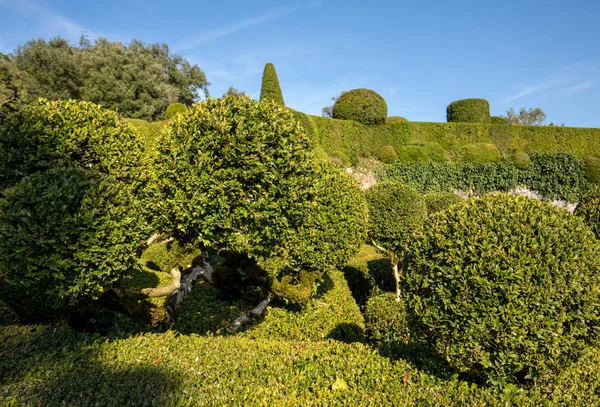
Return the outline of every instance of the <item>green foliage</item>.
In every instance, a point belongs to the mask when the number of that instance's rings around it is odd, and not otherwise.
[[[23,86],[22,79],[22,72],[15,67],[11,62],[10,56],[0,53],[0,123],[11,113],[15,112],[20,108],[22,101],[22,90]]]
[[[272,102],[276,104],[281,106],[285,106],[284,100],[277,75],[273,64],[268,62],[265,66],[263,74],[262,81],[260,100],[262,102]]]
[[[472,144],[469,144],[462,146],[460,153],[461,160],[469,162],[478,163],[492,163],[500,161],[502,159],[502,155],[498,149],[494,144],[486,143],[476,143]]]
[[[506,116],[501,116],[507,123],[512,124],[534,126],[539,126],[543,125],[547,117],[546,113],[539,108],[531,108],[527,109],[522,107],[517,114],[514,108],[510,108],[507,112]]]
[[[526,153],[522,151],[517,151],[512,158],[513,158],[513,162],[516,168],[524,170],[527,169],[531,166],[532,162],[530,156]]]
[[[578,204],[574,212],[574,215],[581,217],[584,221],[592,230],[598,239],[600,239],[600,188],[587,193]]]
[[[394,148],[393,147],[388,145],[381,148],[378,153],[378,157],[382,162],[390,164],[391,163],[395,162],[398,156]]]
[[[368,189],[365,193],[369,209],[369,237],[388,250],[399,254],[407,246],[410,237],[422,224],[426,217],[426,207],[419,193],[411,187],[395,182],[380,182]]]
[[[25,178],[20,184],[4,191],[4,197],[0,202],[0,273],[3,277],[0,283],[6,291],[3,296],[20,315],[28,319],[60,317],[62,312],[86,298],[94,299],[137,265],[135,251],[141,239],[139,217],[131,208],[130,199],[120,189],[114,178],[106,178],[97,173],[74,168],[70,169],[51,169],[41,174]]]
[[[158,137],[165,127],[168,121],[149,122],[142,119],[123,119],[123,121],[131,124],[138,132],[144,141],[144,146],[145,150],[149,151],[153,149],[155,144]]]
[[[590,183],[596,184],[600,184],[600,155],[593,156],[588,156],[584,158],[586,178]]]
[[[386,116],[385,122],[388,124],[399,123],[403,123],[409,121],[405,118],[400,116],[388,116],[387,118]]]
[[[310,115],[305,114],[296,110],[290,109],[291,112],[294,117],[301,125],[306,134],[313,142],[313,143],[317,144],[319,140],[317,130],[315,125]]]
[[[393,293],[383,293],[372,297],[367,301],[365,309],[365,322],[367,338],[375,344],[391,346],[408,343],[410,333],[408,329],[406,314],[406,306],[403,301],[396,301],[396,295]]]
[[[335,103],[333,109],[333,118],[344,120],[353,120],[366,125],[380,124],[384,123],[387,116],[387,105],[384,99],[378,94],[372,90],[361,88],[342,93]]]
[[[166,115],[167,119],[171,119],[176,115],[184,112],[188,109],[187,108],[184,104],[180,103],[172,103],[167,107],[166,111]]]
[[[395,283],[392,272],[392,268],[389,257],[383,255],[375,247],[364,244],[356,255],[344,266],[343,271],[346,280],[354,298],[358,305],[363,308],[369,298],[378,293],[385,292],[391,292],[395,290]]]
[[[447,122],[476,123],[491,123],[489,102],[484,99],[464,99],[450,103],[447,108]]]
[[[451,206],[460,203],[464,199],[452,192],[434,192],[423,195],[423,199],[427,208],[428,214],[436,213],[446,209]]]
[[[507,124],[508,122],[509,121],[505,118],[500,116],[491,116],[491,124],[496,124],[494,125],[501,124]]]
[[[490,381],[510,382],[532,377],[547,380],[578,357],[587,343],[596,339],[598,331],[600,293],[597,289],[600,278],[597,271],[600,266],[600,244],[583,222],[567,212],[548,203],[523,197],[499,194],[470,200],[430,217],[409,248],[402,285],[410,321],[411,332],[428,343],[456,369]]]
[[[40,97],[52,100],[63,99],[73,99],[94,102],[112,110],[117,110],[125,117],[149,120],[160,120],[165,118],[165,110],[170,103],[178,102],[189,105],[199,98],[201,92],[207,93],[208,82],[203,72],[196,66],[179,56],[170,54],[168,46],[164,44],[148,44],[135,40],[128,44],[99,39],[92,43],[83,36],[79,47],[73,46],[63,39],[55,38],[48,41],[41,39],[30,41],[17,49],[10,63],[22,73],[23,93],[23,100],[28,103],[36,100]]]
[[[342,151],[335,151],[330,154],[331,160],[334,164],[339,164],[344,167],[347,168],[352,166],[352,163],[349,157]]]
[[[97,171],[111,175],[120,180],[130,183],[140,184],[144,181],[143,166],[143,140],[132,126],[120,119],[116,113],[104,109],[90,102],[62,101],[49,102],[42,99],[23,108],[16,114],[11,116],[0,129],[0,188],[15,184],[25,176],[56,167],[69,167],[92,168]]]
[[[434,162],[444,162],[449,160],[442,146],[437,143],[431,142],[419,142],[400,147],[398,157],[398,161],[404,163]]]

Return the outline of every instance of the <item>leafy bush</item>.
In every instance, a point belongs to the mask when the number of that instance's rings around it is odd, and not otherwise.
[[[149,122],[145,120],[139,119],[123,119],[123,121],[131,124],[138,132],[143,139],[145,148],[148,151],[152,149],[157,139],[161,132],[164,128],[167,122],[165,121]]]
[[[4,199],[0,200],[0,273],[3,277],[0,283],[6,290],[3,296],[12,307],[26,319],[49,318],[61,316],[61,312],[87,298],[94,299],[138,264],[135,251],[141,239],[139,221],[136,213],[131,211],[129,197],[119,189],[113,178],[105,178],[97,173],[79,169],[51,169],[41,174],[25,178],[20,184],[4,191]]]
[[[463,198],[451,192],[436,192],[432,193],[426,194],[423,197],[427,210],[428,214],[436,213],[446,209],[451,206],[459,203],[463,201]]]
[[[461,149],[461,160],[474,163],[492,163],[500,161],[502,159],[502,155],[498,149],[494,144],[486,143],[475,143],[464,145]]]
[[[113,176],[120,180],[137,183],[143,182],[143,139],[131,125],[120,119],[116,113],[89,102],[71,101],[48,101],[42,99],[23,108],[0,127],[0,189],[18,183],[24,176],[56,167],[69,167],[90,168]]]
[[[530,156],[526,153],[522,151],[517,151],[514,155],[513,157],[513,161],[516,168],[524,170],[527,169],[531,166],[531,160]]]
[[[392,293],[383,293],[372,297],[367,301],[365,309],[365,322],[367,337],[370,341],[378,344],[391,346],[408,343],[410,333],[408,329],[406,314],[406,307],[403,301],[396,301],[396,296]]]
[[[184,112],[188,109],[187,108],[184,104],[180,103],[172,103],[167,107],[166,112],[167,119],[169,120],[176,116],[176,115]]]
[[[581,217],[584,221],[592,230],[598,239],[600,239],[600,188],[587,193],[578,204],[574,212],[574,215]]]
[[[315,124],[309,115],[303,113],[292,109],[290,110],[295,119],[300,123],[306,134],[315,144],[319,142],[318,133]]]
[[[412,233],[420,227],[426,216],[426,208],[420,195],[416,190],[408,186],[395,182],[380,182],[368,189],[365,193],[369,209],[369,237],[387,249],[393,252],[400,252],[405,248]]]
[[[393,147],[388,145],[381,148],[378,153],[378,156],[381,161],[385,163],[391,163],[395,162],[398,156],[396,152]]]
[[[284,100],[276,72],[273,64],[268,62],[265,66],[263,74],[260,98],[260,102],[273,102],[278,105],[285,106]]]
[[[498,124],[508,124],[508,122],[505,118],[498,116],[491,116],[491,124],[497,125]]]
[[[331,161],[336,164],[340,164],[345,168],[351,167],[352,163],[349,157],[342,151],[333,151],[330,156],[332,160]]]
[[[547,379],[578,357],[586,343],[596,338],[600,316],[598,308],[600,294],[597,289],[600,277],[597,272],[600,265],[600,244],[583,222],[567,212],[548,203],[519,196],[501,195],[487,195],[450,208],[429,218],[408,249],[406,272],[402,280],[412,333],[424,339],[456,369],[493,381],[520,381],[530,377]]]
[[[464,99],[450,103],[447,108],[447,122],[476,123],[491,123],[489,102],[484,99]]]
[[[398,161],[405,163],[432,162],[444,162],[449,160],[442,146],[437,143],[429,142],[421,142],[400,147]]]
[[[342,94],[336,101],[333,108],[333,118],[344,120],[353,120],[366,125],[370,125],[384,123],[387,116],[387,105],[384,99],[378,94],[372,90],[361,88],[342,93]]]
[[[584,158],[586,179],[591,183],[600,184],[600,154],[595,156],[588,156]]]
[[[387,118],[386,116],[385,122],[388,124],[399,123],[403,123],[409,121],[405,118],[400,116],[388,116]]]

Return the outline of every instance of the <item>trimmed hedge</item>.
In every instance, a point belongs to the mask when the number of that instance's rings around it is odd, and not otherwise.
[[[438,143],[430,142],[422,142],[418,143],[415,143],[400,147],[398,158],[398,161],[404,163],[433,162],[444,162],[449,160],[443,148]]]
[[[167,107],[166,112],[167,120],[169,120],[173,118],[178,114],[185,112],[187,108],[184,104],[180,103],[172,103]]]
[[[504,118],[499,116],[491,116],[491,124],[508,124],[508,123],[507,119]]]
[[[388,124],[397,123],[401,123],[409,121],[405,118],[400,116],[388,116],[387,118],[386,116],[385,122]]]
[[[484,99],[464,99],[450,103],[447,108],[447,122],[474,123],[491,123],[489,102]]]
[[[342,93],[333,106],[333,119],[350,120],[356,121],[364,125],[383,124],[387,116],[387,105],[384,99],[378,94],[371,90],[362,88],[356,89]]]
[[[471,144],[468,144],[461,147],[460,156],[460,160],[475,163],[493,163],[498,162],[502,159],[502,155],[498,149],[494,144],[488,143],[475,143]]]
[[[590,192],[584,196],[577,206],[574,212],[574,215],[581,217],[584,221],[592,230],[598,239],[600,239],[600,188]]]
[[[600,184],[600,154],[595,156],[588,156],[584,158],[586,178],[589,182],[596,184]]]
[[[260,100],[262,102],[272,102],[276,104],[281,106],[285,106],[284,100],[277,75],[276,71],[272,63],[266,63],[263,73],[261,89]]]
[[[389,164],[394,162],[397,160],[398,156],[395,150],[392,146],[383,146],[379,151],[377,157],[378,155],[379,160],[385,163]]]
[[[495,194],[467,201],[429,218],[408,249],[405,273],[401,280],[408,311],[411,333],[432,346],[455,369],[492,382],[520,382],[533,377],[547,380],[578,358],[587,343],[593,343],[598,337],[600,293],[597,288],[600,283],[600,244],[580,219],[549,203],[518,196]]]
[[[365,322],[367,339],[377,345],[392,346],[407,344],[410,336],[410,332],[408,328],[406,312],[406,306],[403,301],[397,301],[395,293],[383,293],[369,298],[365,307]]]
[[[349,167],[353,164],[352,163],[349,157],[342,151],[335,151],[330,154],[331,160],[333,163],[338,164],[345,168]]]

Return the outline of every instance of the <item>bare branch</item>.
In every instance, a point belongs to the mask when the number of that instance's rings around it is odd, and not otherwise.
[[[166,296],[170,295],[179,289],[181,285],[181,274],[179,270],[175,268],[170,271],[172,277],[172,281],[170,285],[165,287],[151,288],[142,289],[141,293],[148,296],[150,298],[154,298]]]

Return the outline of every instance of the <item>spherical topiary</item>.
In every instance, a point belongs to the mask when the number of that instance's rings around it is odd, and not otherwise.
[[[188,109],[187,108],[184,104],[180,103],[172,103],[167,107],[166,112],[167,119],[171,119],[176,115],[184,112]]]
[[[386,117],[385,121],[387,124],[402,123],[409,121],[405,118],[400,116],[389,116],[387,117]]]
[[[428,214],[436,213],[446,209],[451,206],[459,203],[463,201],[463,198],[451,192],[436,192],[423,195],[423,199],[427,208]]]
[[[506,120],[505,118],[498,116],[491,116],[491,123],[494,124],[508,124],[507,118]]]
[[[273,102],[278,105],[283,106],[285,105],[282,93],[276,72],[273,64],[268,62],[265,66],[263,74],[260,98],[260,102]]]
[[[345,92],[337,99],[333,107],[333,118],[344,120],[354,120],[366,125],[379,124],[384,123],[387,116],[387,105],[384,99],[378,94],[371,90],[362,88]]]
[[[131,210],[128,195],[122,192],[113,178],[82,169],[72,168],[68,169],[53,169],[23,179],[21,183],[4,191],[4,197],[0,202],[0,280],[5,301],[25,319],[42,319],[58,317],[62,312],[75,305],[81,300],[95,298],[137,265],[135,250],[143,237],[139,232],[139,218]]]
[[[461,147],[459,152],[461,160],[464,161],[478,163],[494,163],[502,160],[502,154],[499,150],[494,144],[486,143],[474,143],[472,144],[468,144]]]
[[[399,253],[406,247],[413,232],[421,226],[427,216],[426,207],[421,196],[415,189],[396,182],[386,181],[374,185],[365,192],[369,209],[369,237],[388,250]]]
[[[530,167],[532,163],[530,156],[526,153],[522,151],[518,151],[514,154],[513,159],[513,161],[516,167],[520,169],[526,169]]]
[[[590,182],[594,184],[600,184],[600,156],[588,156],[584,158],[585,166],[586,179]]]
[[[473,376],[496,381],[520,381],[527,377],[549,378],[568,362],[574,360],[587,343],[596,339],[600,320],[600,292],[597,287],[600,282],[600,244],[581,220],[547,202],[504,194],[494,194],[467,201],[430,217],[413,240],[407,252],[406,270],[403,274],[402,286],[408,311],[411,332],[428,343],[457,370],[468,372]]]
[[[424,162],[445,162],[449,160],[445,151],[440,144],[433,142],[416,142],[399,148],[398,161],[404,163],[410,164]]]
[[[395,150],[392,146],[387,145],[383,147],[379,150],[377,155],[380,160],[381,161],[389,164],[395,162],[398,156]]]
[[[406,311],[404,301],[397,301],[396,296],[392,293],[384,293],[374,296],[369,299],[366,304],[364,313],[367,338],[376,344],[389,345],[407,344],[410,333],[408,329],[406,318]]]
[[[447,108],[447,122],[479,123],[491,123],[489,102],[484,99],[464,99],[450,103]]]
[[[574,215],[581,217],[584,221],[592,230],[598,239],[600,239],[600,189],[596,189],[591,191],[585,195],[578,204],[574,212]]]
[[[24,176],[56,167],[69,167],[92,168],[97,171],[112,175],[119,179],[134,182],[140,182],[144,150],[142,136],[128,123],[120,119],[116,113],[89,102],[75,101],[49,101],[41,100],[25,107],[7,121],[0,129],[0,189],[17,183]]]
[[[338,151],[335,151],[330,154],[331,160],[333,163],[338,164],[346,168],[351,166],[352,164],[350,159],[347,154],[346,154],[342,151],[336,150]]]

